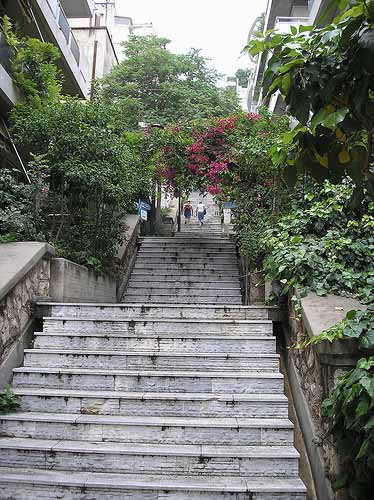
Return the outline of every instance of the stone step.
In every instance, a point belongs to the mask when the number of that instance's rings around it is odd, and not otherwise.
[[[132,273],[131,277],[131,281],[143,283],[162,281],[160,282],[180,283],[189,282],[198,285],[202,284],[197,279],[203,276],[204,278],[204,283],[233,283],[237,284],[239,281],[239,272],[228,274],[217,275],[211,272],[206,272],[196,271],[195,274],[184,272],[177,275],[167,271],[161,272],[163,271],[154,272],[150,274],[147,269],[143,271],[137,271]]]
[[[164,266],[158,266],[156,269],[143,263],[132,271],[131,277],[142,276],[146,276],[150,278],[154,277],[158,277],[162,279],[170,277],[168,278],[179,280],[184,280],[192,279],[197,282],[200,278],[213,280],[214,281],[222,279],[220,278],[228,279],[232,278],[239,279],[239,271],[238,267],[221,267],[220,269],[216,269],[192,267],[187,268],[174,265],[170,267]]]
[[[194,296],[198,299],[206,297],[218,297],[222,295],[226,297],[234,297],[241,298],[241,290],[239,286],[233,287],[222,287],[215,285],[211,286],[207,286],[204,288],[195,286],[193,283],[190,287],[185,284],[180,286],[170,286],[166,285],[157,287],[150,285],[141,287],[137,284],[129,284],[126,291],[126,295],[141,295],[145,298],[152,295],[181,297],[181,298]]]
[[[192,261],[188,263],[189,262],[175,262],[171,263],[159,262],[160,263],[150,262],[149,259],[146,261],[139,261],[137,258],[134,268],[136,270],[143,269],[154,270],[156,265],[158,270],[167,270],[170,274],[170,271],[180,271],[183,275],[185,271],[198,270],[198,271],[205,270],[210,272],[210,273],[215,275],[225,271],[230,271],[230,275],[233,272],[238,272],[238,266],[234,263],[215,263],[208,261],[205,263],[201,263]],[[176,272],[175,275],[179,275]]]
[[[149,370],[202,370],[206,371],[229,370],[238,370],[275,371],[279,369],[279,356],[274,354],[220,353],[205,353],[165,352],[151,351],[147,352],[105,351],[60,350],[48,349],[25,349],[24,366],[45,368],[49,367],[68,368],[85,368],[110,369]]]
[[[251,477],[293,478],[298,476],[298,463],[299,453],[291,446],[234,446],[212,445],[142,444],[106,442],[95,442],[64,440],[64,441],[41,439],[17,438],[0,438],[0,467],[16,467],[23,464],[26,453],[28,464],[41,470],[45,469],[132,474],[181,475],[185,470],[192,476],[218,475],[240,477],[252,476]]]
[[[231,297],[230,296],[226,297],[224,295],[220,296],[210,297],[181,297],[177,298],[174,294],[166,295],[152,295],[148,296],[132,294],[125,294],[123,302],[126,303],[132,303],[147,304],[149,303],[158,304],[170,301],[170,302],[186,304],[196,304],[197,307],[201,304],[241,304],[242,300],[241,296]]]
[[[120,350],[140,352],[145,351],[171,352],[175,351],[188,353],[201,352],[230,352],[267,353],[265,354],[275,353],[276,347],[276,337],[236,336],[231,335],[226,338],[218,335],[205,336],[199,335],[187,336],[183,334],[174,333],[153,335],[144,335],[137,337],[115,333],[85,333],[81,335],[74,333],[52,333],[36,332],[35,336],[34,347],[40,349],[57,349],[106,350]]]
[[[202,237],[200,236],[207,237],[212,236],[219,237],[222,233],[222,229],[218,230],[210,228],[209,228],[204,225],[205,226],[199,226],[193,227],[190,229],[182,229],[182,233],[181,234],[192,236],[196,236],[198,238]]]
[[[139,263],[149,262],[154,265],[161,264],[186,264],[191,265],[196,263],[201,266],[208,266],[206,265],[214,266],[229,265],[233,266],[237,265],[236,259],[229,257],[231,256],[226,257],[220,254],[216,256],[203,255],[193,256],[193,254],[189,255],[185,255],[175,256],[162,254],[159,256],[150,256],[145,254],[139,253],[136,260],[138,264]]]
[[[137,257],[157,258],[176,258],[178,257],[187,258],[194,261],[197,260],[214,258],[222,258],[229,259],[235,261],[237,260],[237,255],[235,249],[231,250],[214,251],[209,249],[195,249],[193,248],[188,250],[181,247],[173,249],[167,247],[163,249],[147,249],[142,246],[139,251]]]
[[[134,315],[131,319],[115,318],[91,318],[49,317],[45,317],[43,321],[43,330],[45,333],[56,332],[70,332],[79,334],[85,332],[91,332],[110,333],[119,332],[124,333],[128,332],[135,336],[141,336],[144,334],[157,334],[173,332],[193,334],[197,333],[202,334],[211,334],[216,333],[227,334],[262,335],[273,336],[273,326],[272,321],[268,320],[194,319],[181,318],[156,319],[153,317],[142,318]]]
[[[175,305],[171,304],[142,306],[138,305],[111,304],[79,303],[70,304],[68,303],[38,302],[37,306],[45,312],[44,316],[52,316],[56,318],[61,317],[65,318],[132,319],[136,316],[139,321],[150,318],[166,319],[191,319],[197,321],[199,318],[205,320],[219,320],[223,319],[238,320],[270,320],[269,315],[274,315],[279,313],[279,308],[275,306],[205,306],[198,309],[190,305]]]
[[[210,250],[216,252],[236,252],[236,244],[229,240],[223,240],[218,242],[198,239],[187,242],[183,242],[181,238],[172,238],[168,239],[159,239],[155,241],[152,239],[151,241],[147,240],[140,241],[140,248],[150,250],[171,249],[179,250],[184,249],[185,251],[192,252],[198,250],[204,250],[202,251]]]
[[[181,245],[185,244],[186,246],[191,245],[208,245],[220,247],[231,246],[235,245],[234,241],[227,238],[221,237],[200,237],[197,239],[181,233],[176,233],[175,237],[151,237],[139,238],[139,242],[143,245],[144,243],[157,245],[162,244],[166,245],[171,244]]]
[[[293,424],[287,419],[216,418],[157,417],[116,416],[100,415],[66,414],[35,412],[0,415],[1,437],[24,437],[40,439],[61,439],[113,442],[171,444],[205,444],[240,445],[244,446],[255,445],[286,445],[291,446],[293,442]]]
[[[200,371],[184,372],[179,370],[159,371],[135,371],[120,369],[106,369],[56,368],[26,367],[14,369],[14,375],[13,386],[18,387],[31,387],[67,389],[85,389],[90,390],[94,387],[99,390],[139,392],[143,391],[159,393],[163,392],[190,393],[191,391],[220,394],[224,393],[249,394],[263,393],[268,394],[283,393],[283,377],[280,373],[259,371],[255,372],[204,372]]]
[[[34,469],[25,469],[3,468],[0,472],[0,494],[5,499],[29,500],[34,497],[43,500],[50,500],[60,498],[66,500],[85,500],[89,499],[112,500],[240,500],[306,500],[305,486],[298,478],[289,479],[275,478],[271,480],[258,478],[219,477],[173,476],[168,477],[147,475],[91,473],[38,470]]]
[[[234,417],[257,418],[288,418],[288,400],[283,394],[227,394],[173,393],[159,393],[98,391],[34,388],[19,388],[15,387],[13,392],[21,398],[21,411],[44,412],[47,407],[50,412],[63,413],[77,413],[95,415],[109,415],[163,417]]]
[[[143,276],[144,277],[135,276],[130,279],[128,286],[128,288],[134,289],[134,288],[150,290],[167,288],[168,289],[180,289],[181,286],[186,290],[199,290],[197,291],[205,290],[218,289],[223,290],[238,289],[240,292],[239,280],[226,280],[212,281],[213,277],[209,282],[204,277],[204,282],[197,282],[191,279],[189,281],[185,280],[180,281],[167,279],[149,279],[149,277]]]

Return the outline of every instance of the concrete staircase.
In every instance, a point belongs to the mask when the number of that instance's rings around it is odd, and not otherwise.
[[[221,236],[222,234],[221,216],[219,207],[215,202],[213,197],[208,194],[204,197],[195,192],[192,192],[189,198],[194,209],[193,216],[187,225],[182,215],[181,233],[176,235],[177,237],[189,235],[190,236],[195,236],[199,237],[203,235],[210,237]],[[207,212],[205,216],[203,226],[200,225],[196,215],[196,209],[197,205],[200,200],[203,202]]]
[[[43,331],[35,334],[34,348],[25,350],[24,366],[14,370],[13,391],[22,398],[20,412],[0,416],[0,500],[113,500],[305,500],[305,488],[298,475],[298,454],[293,445],[293,427],[288,418],[288,402],[283,393],[283,384],[270,316],[272,308],[241,306],[235,250],[230,242],[220,238],[191,237],[187,239],[144,239],[123,304],[40,304],[44,316]],[[183,245],[183,256],[179,256],[179,245]]]
[[[242,300],[239,277],[239,273],[235,245],[230,241],[222,238],[194,237],[189,235],[177,238],[158,238],[150,237],[142,239],[140,249],[123,299],[124,303],[140,303],[223,304],[241,304]]]
[[[44,331],[36,333],[34,349],[26,350],[24,366],[14,370],[14,391],[23,399],[20,412],[0,416],[0,499],[25,500],[33,499],[102,500],[116,499],[137,500],[305,500],[305,488],[298,476],[298,454],[293,446],[293,427],[288,418],[288,402],[283,393],[283,387],[268,308],[258,307],[207,305],[198,308],[190,305],[95,305],[44,304]]]
[[[219,210],[212,197],[200,198],[193,192],[190,199],[195,208],[199,199],[202,199],[207,209],[206,221],[203,226],[199,224],[196,217],[187,225],[182,224],[182,231],[173,238],[160,238],[150,237],[141,239],[141,246],[122,302],[129,303],[233,304],[241,304],[242,300],[239,276],[239,272],[235,246],[233,242],[222,237]]]

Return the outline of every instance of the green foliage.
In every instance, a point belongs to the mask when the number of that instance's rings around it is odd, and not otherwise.
[[[335,439],[337,451],[343,462],[344,471],[334,484],[336,490],[346,488],[351,498],[358,500],[371,500],[374,486],[374,363],[374,357],[359,360],[355,369],[347,372],[339,378],[338,382],[330,397],[324,401],[322,408],[322,415],[328,417],[330,424],[330,431]]]
[[[365,0],[331,2],[341,8],[351,7],[331,24],[321,28],[301,27],[289,34],[269,33],[261,40],[257,39],[250,42],[248,49],[252,55],[270,51],[272,56],[268,62],[263,81],[263,94],[269,96],[279,90],[285,99],[289,112],[299,123],[294,130],[286,135],[273,152],[277,164],[286,164],[285,177],[289,185],[294,186],[299,175],[306,171],[318,181],[326,179],[340,180],[348,174],[356,184],[352,202],[359,205],[363,197],[364,186],[374,195],[374,177],[371,165],[374,124],[373,118],[374,96],[372,86],[374,52],[372,15]]]
[[[124,124],[119,118],[120,109],[100,101],[83,102],[74,98],[66,98],[59,102],[48,102],[36,107],[16,107],[12,114],[12,131],[17,142],[31,151],[43,155],[48,165],[48,193],[45,200],[44,210],[48,228],[46,238],[57,246],[63,255],[79,263],[86,264],[101,270],[111,265],[124,235],[123,219],[126,213],[134,209],[134,205],[140,193],[147,193],[150,188],[150,170],[141,163],[139,144],[134,133],[124,133]]]
[[[236,200],[236,208],[234,212],[234,226],[236,238],[243,256],[247,257],[249,266],[251,271],[261,270],[264,256],[264,250],[262,242],[265,230],[279,217],[279,213],[287,206],[288,198],[286,190],[281,181],[279,174],[273,165],[268,152],[280,136],[288,127],[289,123],[287,117],[275,117],[263,108],[260,112],[260,118],[252,127],[233,135],[230,145],[232,155],[236,168],[230,184],[225,187],[224,193],[227,199]]]
[[[252,75],[253,70],[249,68],[241,68],[236,71],[235,75],[238,81],[238,84],[242,87],[246,88],[248,86],[248,82],[250,78]]]
[[[291,287],[295,287],[303,293],[310,288],[319,295],[330,293],[357,298],[363,303],[370,303],[374,301],[374,271],[372,265],[374,254],[374,204],[367,198],[361,202],[360,211],[352,211],[349,203],[353,189],[349,183],[335,186],[327,182],[321,188],[308,190],[304,200],[304,207],[295,205],[288,215],[283,216],[273,227],[265,232],[264,249],[267,254],[264,270],[270,279],[279,279],[283,287],[283,294],[288,293]]]
[[[331,343],[336,340],[340,340],[346,338],[352,338],[357,340],[358,346],[361,349],[370,349],[374,348],[374,305],[372,304],[368,306],[367,310],[353,310],[349,311],[344,319],[340,322],[325,330],[319,335],[307,340],[301,344],[293,346],[298,349],[304,349],[309,346],[314,345],[327,340]]]
[[[5,15],[1,20],[0,29],[4,34],[8,44],[14,50],[12,60],[12,76],[17,86],[23,91],[26,103],[33,106],[39,106],[45,100],[56,101],[60,96],[61,89],[60,74],[55,63],[60,57],[58,49],[52,44],[43,42],[37,39],[28,37],[18,38],[14,33],[10,19]]]
[[[4,390],[0,394],[0,414],[8,413],[13,411],[19,408],[21,402],[19,397],[15,395],[10,387],[11,386],[6,386]]]
[[[30,163],[29,176],[31,180],[31,184],[25,183],[24,174],[16,170],[0,169],[0,242],[7,242],[25,240],[45,240],[46,236],[46,229],[41,206],[46,188],[47,188],[46,173],[47,168],[43,163],[43,158],[37,158]]]
[[[238,100],[228,92],[216,86],[219,76],[217,72],[207,67],[207,60],[200,55],[198,50],[192,50],[186,54],[174,54],[167,49],[169,42],[166,38],[133,36],[124,45],[125,60],[113,69],[111,73],[98,83],[97,90],[98,95],[109,101],[120,102],[124,99],[130,99],[138,109],[142,121],[148,123],[158,123],[163,125],[202,118],[224,116],[238,110]]]

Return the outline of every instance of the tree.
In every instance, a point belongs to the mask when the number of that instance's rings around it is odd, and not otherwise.
[[[298,30],[293,26],[291,34],[269,33],[261,40],[252,40],[247,48],[253,56],[265,51],[271,53],[263,80],[263,94],[268,97],[279,90],[288,106],[288,111],[297,121],[297,126],[285,136],[281,145],[274,150],[274,158],[280,164],[286,164],[284,175],[289,185],[295,185],[300,174],[308,173],[318,181],[328,178],[338,183],[344,176],[350,176],[356,185],[352,200],[358,207],[367,188],[374,196],[374,176],[372,167],[374,123],[374,78],[374,28],[374,2],[342,0],[338,5],[344,11],[333,23],[322,28],[301,26]],[[329,4],[334,7],[338,2],[334,0]]]
[[[199,50],[193,49],[186,54],[174,54],[167,49],[170,40],[154,36],[150,37],[133,36],[124,45],[126,60],[113,69],[111,73],[98,83],[97,94],[106,99],[118,103],[125,99],[131,99],[137,102],[141,110],[142,120],[147,123],[158,123],[162,125],[201,118],[224,116],[238,110],[238,103],[236,97],[224,89],[218,88],[217,84],[220,75],[214,70],[209,68],[207,64],[208,60],[201,56]]]
[[[133,210],[139,194],[149,192],[151,175],[147,167],[141,163],[141,158],[137,151],[137,144],[119,126],[119,108],[99,101],[83,102],[78,99],[65,97],[63,101],[44,104],[33,108],[24,105],[15,108],[12,114],[12,130],[16,141],[32,153],[43,154],[43,160],[48,166],[46,182],[47,187],[43,201],[47,228],[46,239],[54,243],[63,255],[79,263],[90,265],[100,270],[111,266],[124,235],[123,219],[126,213]]]
[[[242,69],[241,68],[236,71],[235,75],[237,79],[240,86],[246,88],[248,84],[248,82],[252,74],[252,69],[248,68]]]

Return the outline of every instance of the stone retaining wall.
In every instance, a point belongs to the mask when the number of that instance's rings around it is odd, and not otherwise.
[[[0,245],[0,388],[10,381],[13,368],[21,364],[23,359],[23,350],[29,344],[33,331],[32,310],[35,297],[49,296],[50,288],[50,258],[54,252],[53,248],[46,244],[34,242],[20,242]]]
[[[91,302],[112,303],[116,302],[116,279],[105,274],[99,273],[77,264],[62,258],[54,258],[51,262],[51,273],[50,300],[57,302]]]
[[[315,483],[319,498],[326,500],[345,498],[333,493],[331,485],[339,471],[339,461],[331,438],[328,434],[328,422],[322,418],[320,410],[323,400],[331,394],[338,377],[343,371],[348,370],[355,366],[360,356],[355,343],[351,339],[336,341],[332,344],[325,342],[303,349],[289,349],[290,346],[301,343],[314,336],[343,319],[349,310],[363,308],[360,303],[352,299],[329,295],[325,297],[319,297],[311,292],[307,297],[301,300],[301,316],[296,315],[290,300],[288,325],[285,329],[286,347],[285,357],[295,404]]]

